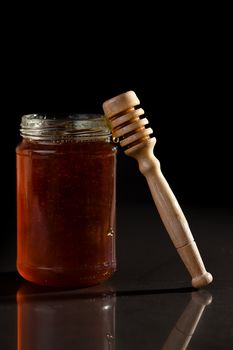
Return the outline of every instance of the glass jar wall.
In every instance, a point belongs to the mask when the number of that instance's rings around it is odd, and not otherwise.
[[[21,131],[22,141],[16,149],[17,157],[17,268],[20,274],[26,279],[37,284],[62,287],[87,286],[99,283],[109,278],[116,269],[115,246],[115,185],[116,163],[116,147],[111,142],[111,134],[104,117],[100,115],[69,115],[65,116],[47,115],[33,115],[22,116]]]

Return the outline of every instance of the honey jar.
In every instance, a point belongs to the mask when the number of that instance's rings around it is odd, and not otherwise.
[[[104,116],[91,114],[31,114],[22,116],[20,133],[23,141],[16,147],[17,167],[17,270],[26,280],[42,285],[61,287],[83,287],[97,284],[109,278],[116,269],[115,244],[115,216],[116,156],[117,150],[115,144],[111,140],[111,131]]]

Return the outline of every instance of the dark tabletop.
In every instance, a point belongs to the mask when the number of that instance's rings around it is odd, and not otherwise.
[[[176,350],[180,349],[233,349],[233,276],[232,272],[233,260],[232,230],[233,226],[231,209],[188,209],[184,210],[207,269],[213,274],[214,280],[211,285],[201,290],[192,290],[190,277],[179,258],[165,230],[153,205],[146,207],[136,207],[132,205],[118,207],[118,229],[117,246],[118,270],[110,280],[98,286],[84,289],[66,291],[42,289],[22,280],[15,271],[15,240],[9,241],[0,257],[0,349],[36,350],[71,349],[95,350],[168,349]]]

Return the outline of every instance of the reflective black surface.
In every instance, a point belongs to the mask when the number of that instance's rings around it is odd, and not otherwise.
[[[112,279],[105,283],[91,288],[64,291],[40,288],[22,280],[14,270],[15,252],[15,241],[8,242],[7,250],[0,257],[1,280],[0,291],[0,348],[8,350],[69,349],[99,350],[162,349],[230,349],[233,345],[233,310],[232,306],[233,276],[231,269],[233,265],[232,232],[232,209],[200,209],[184,210],[208,271],[214,275],[214,282],[203,290],[197,291],[191,288],[191,279],[179,258],[164,228],[152,203],[147,207],[118,207],[118,237],[117,241],[118,271]]]

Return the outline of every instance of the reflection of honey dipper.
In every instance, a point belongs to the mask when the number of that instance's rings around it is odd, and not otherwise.
[[[183,350],[187,349],[189,343],[193,335],[205,308],[208,305],[212,302],[212,298],[211,294],[204,290],[192,293],[192,298],[191,300],[176,323],[176,324],[170,333],[163,346],[161,350]]]
[[[148,121],[146,118],[139,119],[144,113],[143,108],[135,109],[134,107],[140,103],[139,99],[133,91],[129,91],[104,102],[103,107],[106,117],[110,120],[112,127],[112,131],[113,137],[120,139],[120,145],[125,148],[125,154],[137,159],[141,173],[146,177],[151,193],[159,213],[171,239],[190,274],[192,277],[192,283],[193,287],[198,288],[208,284],[213,280],[212,275],[206,271],[206,270],[191,232],[184,215],[175,197],[163,175],[160,169],[160,163],[153,153],[153,149],[156,142],[155,137],[149,138],[153,131],[151,128],[144,128]]]

